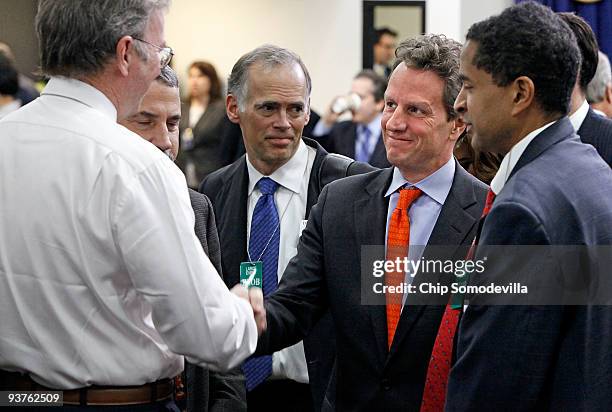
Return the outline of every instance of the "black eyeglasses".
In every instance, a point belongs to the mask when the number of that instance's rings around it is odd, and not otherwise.
[[[156,48],[158,51],[160,59],[160,68],[163,68],[169,64],[174,54],[172,48],[168,47],[161,47],[139,38],[131,36],[133,39],[147,44]]]

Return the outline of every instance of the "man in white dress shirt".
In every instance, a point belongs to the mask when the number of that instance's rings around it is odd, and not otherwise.
[[[116,123],[137,111],[144,93],[173,55],[164,42],[164,13],[168,0],[125,0],[118,2],[62,1],[40,1],[36,23],[41,49],[41,68],[51,79],[39,99],[1,120],[0,127],[3,142],[0,158],[0,312],[4,332],[0,341],[0,380],[5,390],[51,388],[64,390],[64,403],[106,405],[111,408],[128,404],[131,411],[172,409],[170,379],[183,371],[183,354],[195,363],[215,369],[230,369],[244,360],[256,347],[257,329],[247,291],[240,287],[230,294],[207,257],[193,231],[194,218],[184,178],[172,161],[154,146]],[[262,294],[251,292],[252,303],[257,309]]]

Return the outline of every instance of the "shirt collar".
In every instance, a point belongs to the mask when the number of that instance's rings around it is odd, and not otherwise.
[[[521,140],[513,146],[509,152],[504,157],[497,172],[490,185],[491,190],[497,195],[501,192],[512,171],[518,162],[520,158],[528,146],[535,137],[555,122],[553,121],[531,132]]]
[[[99,111],[107,117],[111,118],[115,123],[117,120],[117,112],[116,108],[110,100],[102,92],[91,85],[75,79],[63,77],[52,77],[42,92],[40,96],[49,95],[56,95],[65,97],[79,102]]]
[[[416,183],[408,182],[402,175],[397,167],[393,167],[393,176],[392,181],[384,197],[389,196],[405,185],[414,186],[421,190],[426,195],[442,205],[445,201],[451,188],[453,181],[456,167],[454,158],[452,156],[448,162],[433,173]]]
[[[280,185],[288,189],[297,194],[300,193],[303,176],[307,170],[308,158],[308,150],[302,139],[300,139],[298,147],[294,155],[283,165],[272,173],[269,177]],[[249,176],[248,195],[250,196],[254,189],[257,183],[264,175],[259,172],[252,164],[247,153],[246,157],[247,167]]]
[[[381,133],[381,123],[382,113],[376,116],[371,122],[366,125],[362,125],[362,127],[367,127],[370,131],[371,132],[370,137],[373,138],[378,138],[378,137]]]
[[[589,106],[586,100],[584,100],[580,107],[573,114],[569,116],[570,121],[576,133],[580,128],[588,113]]]

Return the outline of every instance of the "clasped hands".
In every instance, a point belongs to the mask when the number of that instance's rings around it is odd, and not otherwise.
[[[259,336],[266,330],[266,312],[264,306],[264,301],[262,289],[257,287],[252,287],[247,290],[242,284],[236,284],[230,291],[251,304]]]

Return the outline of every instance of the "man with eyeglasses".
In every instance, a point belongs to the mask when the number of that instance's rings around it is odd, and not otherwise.
[[[162,152],[116,122],[136,113],[146,91],[172,56],[164,44],[164,14],[169,0],[123,0],[119,2],[93,2],[86,0],[40,1],[36,22],[41,49],[41,68],[51,78],[40,98],[0,121],[3,144],[0,154],[0,319],[4,332],[0,341],[0,390],[63,390],[63,405],[72,405],[71,410],[109,410],[144,411],[175,410],[172,379],[183,370],[185,354],[192,363],[218,370],[234,368],[255,349],[258,330],[250,300],[260,315],[261,292],[238,287],[229,292],[194,234],[194,216],[183,175]]]

